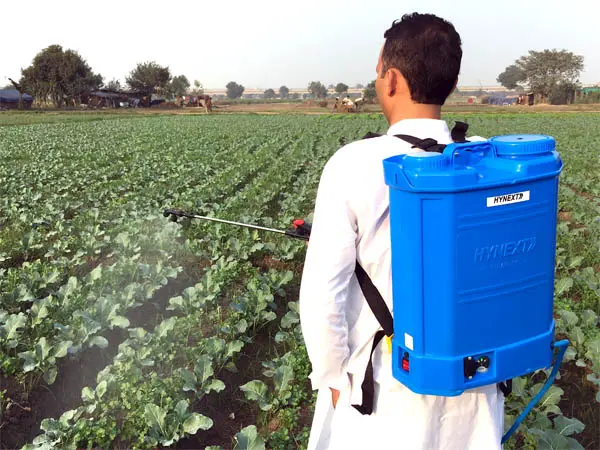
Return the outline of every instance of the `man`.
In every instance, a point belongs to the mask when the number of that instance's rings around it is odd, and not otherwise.
[[[391,356],[383,340],[377,347],[372,357],[375,389],[373,414],[362,415],[351,405],[360,405],[363,400],[361,387],[369,360],[374,336],[381,328],[367,304],[354,274],[357,259],[392,310],[389,207],[388,188],[384,182],[382,160],[393,155],[422,152],[394,135],[401,134],[434,139],[443,145],[452,142],[451,135],[445,122],[441,120],[441,107],[456,85],[462,56],[460,36],[450,23],[435,16],[417,13],[406,15],[387,30],[377,65],[376,92],[383,112],[390,125],[387,135],[355,142],[341,148],[326,164],[319,184],[311,237],[307,252],[300,294],[300,311],[302,330],[313,369],[310,376],[313,388],[319,391],[308,450],[398,449],[417,450],[451,449],[462,450],[499,450],[503,427],[504,398],[495,384],[470,391],[456,397],[427,396],[415,394],[392,377]]]

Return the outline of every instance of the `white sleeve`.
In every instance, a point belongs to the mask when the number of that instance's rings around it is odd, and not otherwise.
[[[334,156],[326,165],[321,177],[317,195],[312,229],[302,276],[299,302],[301,326],[307,350],[312,366],[311,380],[313,389],[318,389],[330,387],[340,390],[349,384],[346,368],[349,356],[348,337],[348,328],[345,311],[350,282],[355,269],[357,228],[355,215],[349,205],[350,192],[348,180],[348,171],[339,163],[339,159]]]

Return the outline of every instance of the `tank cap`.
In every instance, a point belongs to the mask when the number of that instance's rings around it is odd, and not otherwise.
[[[496,148],[496,154],[499,156],[529,156],[540,155],[550,153],[555,150],[555,141],[553,137],[545,135],[531,134],[517,134],[515,135],[508,135],[492,137],[490,140]]]
[[[448,166],[450,162],[449,158],[441,154],[421,152],[423,153],[412,154],[406,155],[403,159],[402,164],[405,169],[422,170],[442,169]]]

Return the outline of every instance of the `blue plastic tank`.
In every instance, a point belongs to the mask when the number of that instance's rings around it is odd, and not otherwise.
[[[448,396],[459,395],[465,390],[526,374],[551,365],[553,354],[552,344],[554,335],[553,301],[558,191],[558,180],[563,164],[552,137],[543,135],[506,135],[483,141],[447,145],[443,153],[421,153],[415,156],[399,155],[383,161],[386,184],[389,186],[394,330],[392,345],[393,376],[415,393]]]

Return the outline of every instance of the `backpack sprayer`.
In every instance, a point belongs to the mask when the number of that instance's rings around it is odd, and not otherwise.
[[[358,261],[355,273],[368,304],[383,329],[375,335],[373,350],[384,336],[391,340],[393,376],[413,392],[426,395],[457,396],[467,390],[496,383],[505,395],[510,394],[510,379],[554,365],[543,387],[522,412],[502,439],[502,444],[511,436],[553,383],[568,345],[568,340],[554,341],[553,299],[558,191],[558,178],[563,166],[552,137],[540,135],[511,135],[496,137],[484,142],[465,142],[436,147],[436,152],[394,156],[383,161],[385,181],[389,188],[394,318]],[[197,215],[168,208],[163,215],[174,221],[181,217],[219,222],[309,240],[312,225],[297,219],[290,230],[281,230]],[[362,414],[372,413],[373,391],[363,382],[363,405],[352,405]]]

